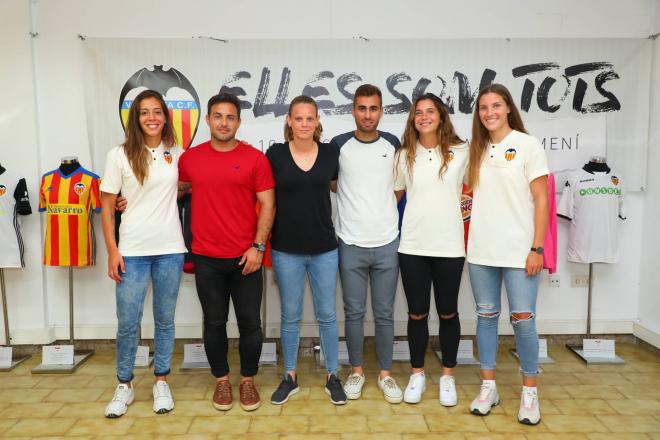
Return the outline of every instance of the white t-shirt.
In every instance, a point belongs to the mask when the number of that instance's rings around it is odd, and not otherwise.
[[[25,266],[24,257],[24,249],[23,242],[20,230],[18,214],[26,215],[31,213],[31,208],[29,202],[27,188],[25,179],[5,169],[0,175],[0,268],[19,268]]]
[[[127,200],[127,207],[122,216],[119,231],[119,251],[124,256],[143,256],[182,253],[186,252],[177,206],[178,160],[184,149],[177,146],[167,149],[162,144],[155,148],[149,148],[150,158],[149,174],[141,186],[134,175],[122,146],[113,148],[107,155],[105,172],[100,187],[102,192],[116,194],[120,192]]]
[[[538,177],[549,174],[545,152],[539,141],[535,137],[513,130],[498,144],[489,144],[480,169],[479,182],[474,191],[468,242],[467,260],[471,263],[488,266],[503,267],[524,268],[534,237],[534,206],[530,183]]]
[[[450,148],[450,160],[442,178],[438,175],[443,162],[439,147],[427,148],[418,143],[416,147],[416,155],[412,177],[408,174],[405,157],[406,150],[399,149],[401,156],[396,165],[394,189],[398,191],[405,189],[407,200],[403,218],[399,252],[414,255],[440,257],[465,257],[464,230],[461,208],[461,191],[469,155],[469,145],[465,143]]]
[[[568,179],[561,198],[557,208],[557,214],[570,219],[568,249],[568,261],[582,263],[600,262],[605,263],[616,263],[618,259],[618,229],[619,219],[625,217],[623,211],[624,181],[613,172],[597,172],[591,173],[581,169],[574,172]]]
[[[337,215],[336,234],[345,243],[362,247],[376,247],[385,245],[395,240],[398,235],[398,215],[396,198],[394,194],[393,179],[394,156],[399,143],[395,136],[381,131],[379,138],[371,142],[363,142],[357,139],[352,131],[335,137],[331,143],[339,149],[339,169],[337,185]]]

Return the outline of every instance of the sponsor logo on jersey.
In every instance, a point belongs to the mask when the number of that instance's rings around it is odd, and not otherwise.
[[[447,163],[449,163],[453,160],[454,156],[454,152],[450,150],[448,153],[447,159]]]
[[[579,193],[581,196],[596,195],[620,195],[622,190],[618,188],[598,187],[592,187],[590,188],[586,188],[580,189]]]
[[[46,210],[47,214],[56,215],[85,215],[85,209],[82,205],[74,204],[48,204]]]
[[[579,180],[580,183],[583,183],[595,181],[595,180],[596,179],[593,178],[589,179]]]
[[[169,151],[165,151],[164,153],[164,157],[165,161],[169,164],[171,164],[173,160],[172,157],[171,153]]]
[[[0,185],[0,197],[4,196],[6,192],[6,186],[2,185]]]
[[[167,106],[171,122],[180,144],[185,150],[191,145],[198,129],[200,118],[200,102],[197,92],[191,83],[181,72],[174,68],[163,70],[163,65],[154,65],[152,70],[145,67],[134,73],[126,82],[119,95],[119,113],[121,124],[125,130],[129,111],[134,98],[145,89],[149,89],[159,92],[163,97]]]
[[[460,202],[463,221],[466,222],[470,220],[472,207],[472,197],[468,194],[462,194],[461,197],[461,202]]]
[[[86,188],[85,184],[79,182],[74,185],[74,192],[80,196],[81,195],[85,193]]]
[[[505,159],[508,161],[510,161],[514,159],[517,153],[515,149],[511,148],[510,148],[505,151]]]
[[[616,176],[611,176],[611,181],[613,185],[617,186],[619,183],[619,178]]]

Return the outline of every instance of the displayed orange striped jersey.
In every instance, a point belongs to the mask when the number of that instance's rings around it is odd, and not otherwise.
[[[88,266],[94,264],[95,250],[95,239],[91,219],[93,211],[97,212],[101,210],[99,189],[100,180],[97,175],[81,167],[66,176],[58,169],[47,173],[41,178],[39,211],[46,212],[46,237],[44,247],[44,264],[50,266]]]

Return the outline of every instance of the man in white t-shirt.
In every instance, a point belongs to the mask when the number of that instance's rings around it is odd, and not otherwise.
[[[364,330],[363,325],[367,300],[367,284],[371,284],[371,300],[375,326],[376,351],[379,369],[378,384],[388,402],[397,403],[402,402],[403,394],[391,375],[393,347],[393,311],[398,275],[398,210],[393,185],[394,152],[401,145],[394,135],[376,130],[383,113],[381,91],[376,87],[366,83],[356,89],[352,111],[356,124],[356,130],[334,137],[331,142],[339,151],[339,173],[336,185],[337,199],[337,213],[336,232],[339,239],[339,266],[345,314],[345,331],[352,370],[343,388],[349,399],[359,399],[365,381],[363,355]]]

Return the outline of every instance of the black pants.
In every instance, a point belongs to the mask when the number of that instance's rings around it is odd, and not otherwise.
[[[239,343],[239,351],[242,376],[253,376],[257,374],[262,345],[262,335],[260,318],[262,289],[262,269],[247,275],[241,273],[243,266],[238,265],[240,258],[223,259],[194,255],[196,287],[203,311],[204,335],[205,351],[214,377],[222,377],[230,373],[227,359],[228,343],[226,325],[228,318],[230,296],[232,300],[240,334]]]
[[[427,315],[424,319],[415,320],[408,316],[408,338],[412,368],[423,368],[426,350],[429,338],[428,321],[428,314],[430,310],[430,303],[431,285],[433,285],[434,297],[437,311],[439,315],[446,316],[454,314],[452,318],[444,319],[440,316],[439,327],[440,345],[442,352],[442,365],[448,368],[456,367],[456,358],[460,336],[460,323],[458,315],[457,304],[459,289],[465,258],[434,257],[420,256],[399,253],[399,262],[403,286],[407,301],[409,315]]]

